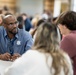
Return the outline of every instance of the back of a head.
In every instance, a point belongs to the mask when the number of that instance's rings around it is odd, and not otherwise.
[[[61,68],[65,69],[64,70],[64,74],[66,75],[70,75],[68,74],[69,70],[67,63],[67,61],[64,56],[65,53],[61,50],[60,49],[59,47],[58,34],[56,25],[52,24],[48,22],[43,22],[45,23],[41,23],[43,24],[39,26],[37,30],[36,35],[35,41],[33,49],[37,50],[46,54],[47,53],[51,55],[53,59],[52,63],[52,67],[53,67],[55,71],[54,75],[60,75],[61,71]],[[50,66],[50,70],[51,72],[51,68]],[[48,59],[47,57],[46,60]]]
[[[42,17],[38,14],[36,14],[32,20],[31,22],[34,28],[35,27],[36,27],[38,22]]]
[[[45,20],[44,19],[40,19],[37,24],[37,26],[38,26],[45,22]]]
[[[66,26],[69,30],[76,30],[76,12],[72,11],[66,11],[68,12],[63,12],[57,19],[57,24],[61,24]]]
[[[23,20],[22,16],[18,16],[17,19],[17,21],[20,23],[18,24],[23,24],[24,21]]]
[[[17,20],[19,23],[18,27],[21,29],[23,29],[24,21],[22,17],[23,16],[19,16],[18,15]]]
[[[26,13],[22,13],[21,16],[27,16],[27,14]]]
[[[54,25],[49,22],[45,22],[41,23],[41,24],[38,28],[36,34],[37,34],[35,40],[34,46],[38,47],[36,48],[41,48],[46,49],[46,52],[50,50],[54,50],[54,48],[55,48],[59,45],[58,38],[57,30],[56,25]]]
[[[8,23],[6,22],[11,20],[11,18],[16,19],[16,17],[12,14],[8,14],[10,15],[5,15],[3,18],[3,23]],[[9,19],[8,20],[8,18],[9,18]]]
[[[25,21],[27,17],[28,17],[26,13],[22,13],[21,16],[22,16],[24,21]]]

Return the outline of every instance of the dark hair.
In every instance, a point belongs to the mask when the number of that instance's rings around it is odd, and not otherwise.
[[[2,8],[6,11],[9,11],[9,8],[6,6],[5,6]]]
[[[72,11],[66,11],[68,12],[63,12],[57,19],[57,24],[61,24],[66,26],[69,30],[76,30],[76,12]]]
[[[18,27],[21,29],[23,29],[23,26],[24,22],[22,16],[18,16],[17,19],[17,20],[19,23]]]
[[[18,16],[17,19],[20,24],[23,20],[22,16]]]

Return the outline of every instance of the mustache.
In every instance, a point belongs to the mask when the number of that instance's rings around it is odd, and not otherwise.
[[[10,30],[12,31],[8,31],[12,34],[15,35],[17,33],[18,33],[18,28],[14,28],[12,29]],[[17,29],[17,32],[14,33],[15,32],[11,32],[15,29]]]
[[[16,27],[11,30],[11,31],[15,29],[19,30],[18,29],[18,27]]]

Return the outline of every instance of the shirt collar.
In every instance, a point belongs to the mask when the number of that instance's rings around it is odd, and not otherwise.
[[[4,37],[7,37],[7,33],[5,27],[4,30]]]
[[[18,40],[18,32],[15,36]]]
[[[71,33],[76,33],[76,30],[72,30],[74,31],[71,31]]]

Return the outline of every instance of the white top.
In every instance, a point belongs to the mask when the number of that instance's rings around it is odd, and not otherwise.
[[[52,66],[52,60],[53,60],[51,56],[47,54],[48,58],[47,63],[46,61],[46,57],[44,53],[39,52],[35,50],[28,50],[25,54],[21,55],[23,56],[21,57],[15,61],[11,67],[7,68],[4,75],[54,75],[55,70],[54,72],[54,70],[51,66]],[[70,59],[68,56],[68,55],[65,54],[66,61],[68,62],[69,67],[70,71],[69,69],[69,74],[67,75],[73,75],[73,72],[71,64]],[[61,72],[59,75],[64,75],[64,72],[62,67]],[[51,71],[50,72],[50,67],[51,67]]]
[[[12,65],[13,62],[9,61],[6,61],[0,60],[0,75],[3,75],[4,74],[4,70],[8,67]]]

